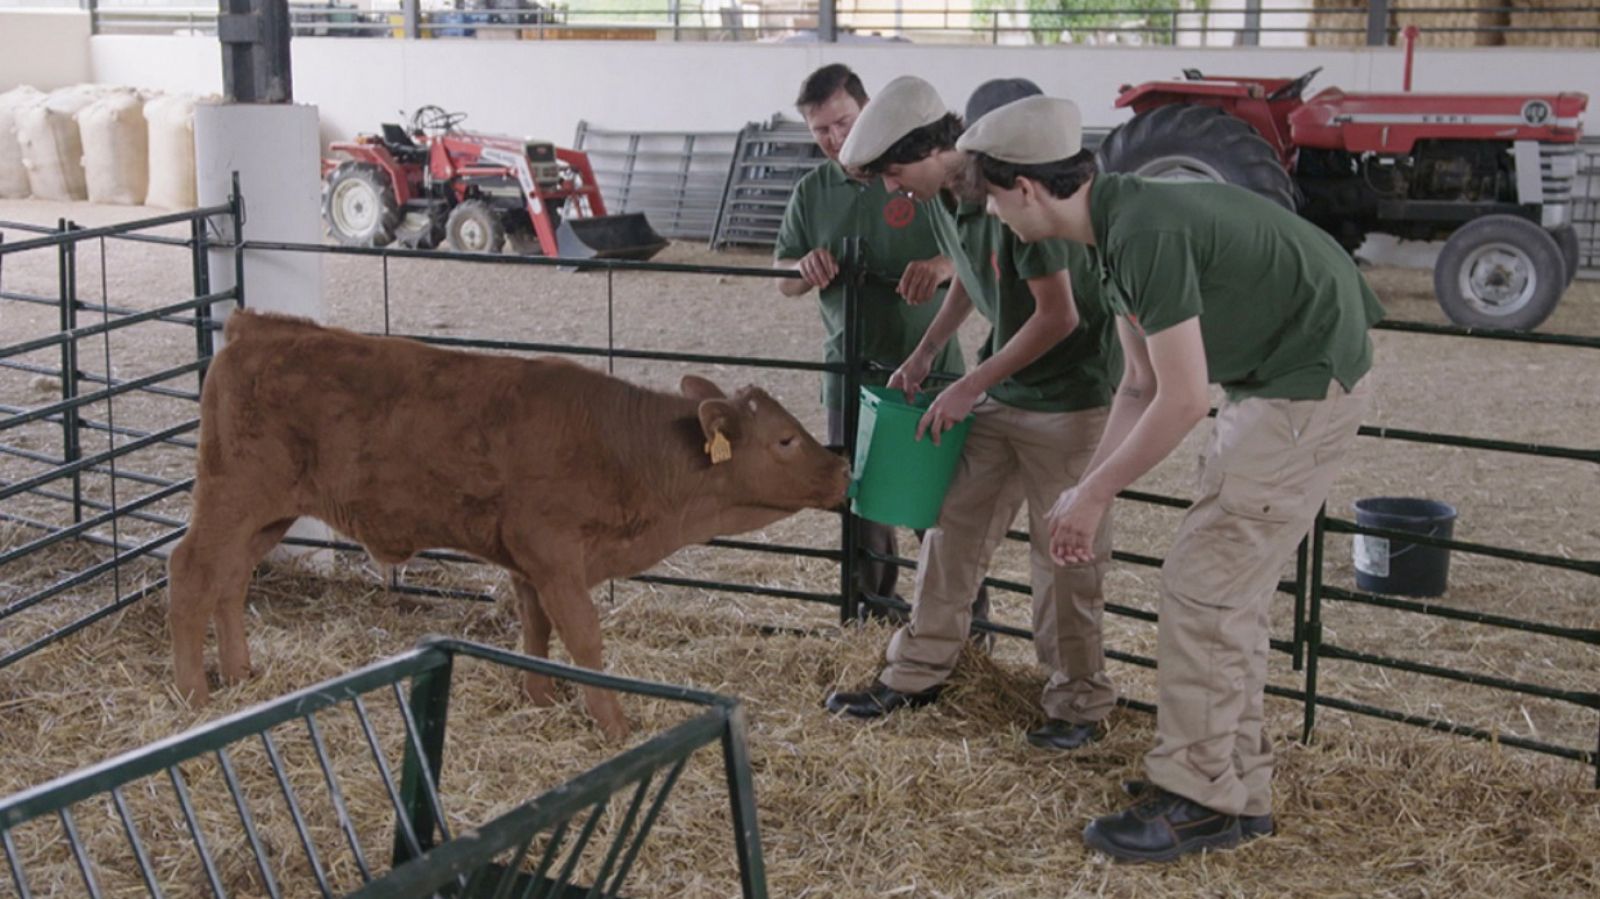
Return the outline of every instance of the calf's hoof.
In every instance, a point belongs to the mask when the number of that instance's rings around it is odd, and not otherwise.
[[[191,708],[198,709],[208,704],[210,692],[203,672],[198,678],[188,677],[180,677],[175,679],[175,690],[180,700]]]
[[[607,742],[612,743],[623,743],[631,733],[631,727],[625,715],[622,715],[619,710],[615,718],[597,718],[596,723]]]
[[[535,706],[546,707],[556,704],[561,696],[559,689],[553,680],[548,676],[536,674],[528,674],[524,677],[523,686],[523,691],[525,695]]]

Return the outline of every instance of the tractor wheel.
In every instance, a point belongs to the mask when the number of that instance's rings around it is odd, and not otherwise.
[[[1126,173],[1162,180],[1222,182],[1244,187],[1293,211],[1297,208],[1295,187],[1273,148],[1248,123],[1214,107],[1176,104],[1145,111],[1111,132],[1097,150],[1102,171]]]
[[[322,213],[330,235],[344,246],[381,247],[392,242],[400,215],[392,185],[384,170],[373,164],[347,160],[338,166],[324,182],[322,200]]]
[[[425,250],[435,248],[444,242],[446,233],[446,211],[444,205],[432,205],[427,207],[407,208],[395,229],[396,240],[404,247]]]
[[[455,207],[450,214],[446,226],[448,244],[455,252],[470,253],[500,253],[505,237],[505,230],[498,213],[487,203],[481,200],[467,200]]]
[[[1565,286],[1570,286],[1576,276],[1581,263],[1580,254],[1580,243],[1576,230],[1572,225],[1561,227],[1550,232],[1561,251],[1566,268],[1566,277]]]
[[[1510,214],[1478,217],[1455,231],[1448,239],[1436,263],[1434,277],[1436,296],[1445,314],[1458,325],[1516,330],[1533,330],[1551,314],[1565,289],[1567,268],[1556,239],[1538,225]]]

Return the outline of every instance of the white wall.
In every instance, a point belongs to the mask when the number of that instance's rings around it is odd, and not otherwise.
[[[90,35],[90,19],[87,12],[46,10],[24,11],[0,10],[0,93],[25,83],[45,91],[91,80],[90,57],[88,51]]]
[[[1119,85],[1177,75],[1185,66],[1223,74],[1285,75],[1323,66],[1315,86],[1340,86],[1349,90],[1399,90],[1403,61],[1398,49],[1022,47],[707,44],[439,40],[423,41],[296,38],[293,44],[295,100],[320,107],[324,139],[341,138],[398,118],[399,111],[430,103],[469,113],[471,127],[569,142],[580,118],[605,127],[644,130],[730,130],[780,111],[792,113],[790,103],[803,77],[819,65],[841,60],[860,71],[870,90],[899,74],[918,74],[933,82],[953,109],[961,109],[969,92],[981,81],[999,76],[1032,78],[1048,92],[1078,99],[1089,126],[1109,126],[1126,116],[1111,106]],[[1497,48],[1419,51],[1415,89],[1425,91],[1583,90],[1600,102],[1600,54],[1590,50]],[[205,93],[221,91],[220,51],[215,38],[98,36],[89,40],[93,81]]]

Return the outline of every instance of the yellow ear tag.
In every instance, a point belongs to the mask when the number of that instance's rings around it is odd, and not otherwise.
[[[704,449],[709,455],[712,465],[730,461],[732,457],[731,444],[721,431],[717,429],[714,433],[711,441],[705,445]]]

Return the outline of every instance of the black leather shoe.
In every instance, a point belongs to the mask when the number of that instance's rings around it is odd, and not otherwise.
[[[1259,815],[1239,815],[1241,835],[1244,840],[1250,840],[1259,837],[1275,835],[1275,823],[1271,812]],[[1124,780],[1121,787],[1127,795],[1136,799],[1140,798],[1150,791],[1151,785],[1147,780]]]
[[[854,692],[834,692],[825,699],[825,706],[830,712],[865,719],[879,718],[903,708],[915,708],[927,705],[938,699],[943,689],[943,685],[937,685],[924,691],[913,693],[901,693],[876,680],[866,690]]]
[[[1084,837],[1086,845],[1118,860],[1162,862],[1205,849],[1223,849],[1236,847],[1242,839],[1238,817],[1221,813],[1159,788],[1150,788],[1137,805],[1122,812],[1097,818],[1085,828]]]
[[[1104,732],[1098,724],[1076,724],[1060,719],[1050,719],[1042,726],[1028,732],[1026,736],[1029,743],[1035,747],[1061,751],[1075,750],[1103,738]]]

